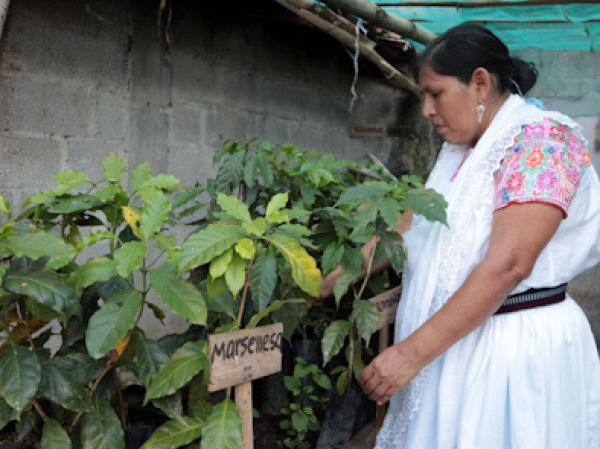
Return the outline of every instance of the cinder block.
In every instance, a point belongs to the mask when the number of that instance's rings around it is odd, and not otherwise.
[[[0,130],[15,131],[53,135],[82,137],[88,135],[88,128],[91,122],[93,103],[87,88],[80,85],[74,85],[51,81],[41,81],[37,79],[22,76],[16,77],[6,76],[0,78]]]
[[[216,174],[212,161],[215,150],[205,146],[196,144],[173,143],[170,145],[169,160],[169,172],[181,179],[184,184],[191,185],[198,181],[204,184],[207,178],[212,177]]]
[[[112,140],[124,140],[127,135],[129,96],[126,90],[119,93],[101,92],[96,93],[95,128],[94,137]]]
[[[51,176],[62,169],[61,163],[62,157],[59,143],[51,139],[17,136],[6,134],[0,135],[0,157],[2,161],[0,165],[0,187],[1,191],[18,190],[26,190],[31,192],[50,189],[56,185]]]
[[[30,1],[12,5],[5,32],[2,37],[3,45],[2,70],[14,70],[27,73],[42,74],[52,79],[63,79],[112,87],[127,86],[127,53],[128,31],[127,26],[128,14],[126,2],[74,1],[46,2],[42,1]]]
[[[206,117],[207,123],[206,127],[207,131],[204,141],[208,147],[215,150],[219,148],[226,139],[232,139],[240,142],[244,142],[250,137],[247,133],[249,118],[249,114],[243,111],[215,105],[209,105],[206,110],[208,115]]]
[[[125,160],[127,165],[128,156],[123,144],[113,143],[109,143],[99,140],[68,140],[68,157],[66,163],[67,167],[74,169],[84,171],[93,180],[98,179],[102,179],[103,175],[102,161],[110,153],[120,154]]]
[[[178,101],[173,103],[173,109],[170,117],[169,134],[169,141],[176,143],[185,143],[199,145],[202,143],[203,139],[207,132],[206,106],[200,103],[184,101]]]

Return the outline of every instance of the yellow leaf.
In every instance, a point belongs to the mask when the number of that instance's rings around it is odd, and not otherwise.
[[[246,264],[244,260],[236,254],[235,254],[225,273],[225,279],[228,287],[234,298],[235,298],[242,288],[244,284],[246,272],[245,273]]]
[[[235,251],[243,258],[248,260],[252,260],[255,255],[255,249],[254,242],[250,239],[244,238],[240,240],[235,244]]]
[[[221,276],[225,273],[233,257],[233,252],[231,248],[222,254],[213,259],[210,264],[209,269],[210,274],[213,279],[219,278]]]
[[[123,216],[125,220],[131,228],[133,232],[136,236],[139,236],[139,223],[141,215],[137,210],[131,207],[125,206],[122,208]]]

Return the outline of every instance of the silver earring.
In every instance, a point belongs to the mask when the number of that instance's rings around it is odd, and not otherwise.
[[[481,124],[482,122],[484,113],[486,108],[485,107],[482,100],[479,100],[479,103],[476,109],[478,123]]]

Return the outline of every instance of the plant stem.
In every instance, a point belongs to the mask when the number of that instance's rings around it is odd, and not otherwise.
[[[371,249],[369,255],[369,256],[366,273],[363,282],[359,291],[357,295],[356,294],[356,299],[360,299],[361,298],[363,293],[370,278],[374,257],[377,245],[375,243]]]
[[[93,396],[100,383],[103,379],[113,367],[113,363],[109,361],[107,365],[98,376],[94,382],[90,391],[90,397],[94,397]],[[82,416],[82,412],[78,412],[70,426],[70,432],[72,432],[74,428],[78,423]]]
[[[241,327],[241,323],[246,302],[247,293],[249,285],[249,273],[252,267],[253,262],[251,260],[247,267],[246,272],[245,281],[243,289],[242,294],[239,311],[238,312],[237,322]]]
[[[48,416],[47,415],[39,403],[34,399],[32,402],[32,404],[35,409],[38,413],[44,422],[45,422],[48,420]]]

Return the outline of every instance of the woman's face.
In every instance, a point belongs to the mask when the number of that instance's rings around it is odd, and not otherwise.
[[[441,75],[434,71],[428,64],[421,68],[419,76],[419,84],[424,96],[422,112],[425,117],[430,119],[434,128],[447,142],[455,144],[467,144],[472,145],[479,139],[481,126],[477,119],[476,108],[478,104],[478,100],[474,83],[467,85],[454,76]]]

